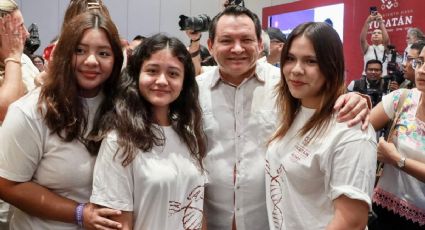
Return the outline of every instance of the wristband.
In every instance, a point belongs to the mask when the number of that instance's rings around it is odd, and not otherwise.
[[[4,61],[5,64],[7,64],[7,62],[11,62],[21,65],[21,61],[14,58],[8,57],[10,58],[6,58]]]
[[[75,214],[76,222],[77,222],[78,226],[82,228],[83,226],[83,212],[85,204],[86,203],[79,203],[76,208],[75,210]]]
[[[198,49],[198,50],[192,53],[190,53],[192,58],[193,58],[199,55],[200,53],[200,49]]]

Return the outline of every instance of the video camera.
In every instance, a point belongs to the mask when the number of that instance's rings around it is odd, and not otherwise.
[[[40,40],[38,30],[38,26],[35,24],[33,23],[28,27],[29,37],[26,39],[24,49],[25,47],[25,53],[28,54],[32,54],[39,48],[40,44]]]
[[[244,1],[245,0],[227,0],[225,4],[224,2],[224,7],[226,7],[232,5],[237,5],[245,7],[243,6],[245,6]]]
[[[397,62],[397,56],[396,47],[393,45],[388,45],[387,48],[389,55],[389,60],[387,64],[387,75],[382,78],[387,81],[395,81],[399,85],[405,80],[402,72]],[[387,94],[391,90],[387,89],[388,92],[386,92]]]
[[[180,15],[179,17],[180,19],[178,23],[180,27],[180,30],[192,30],[195,32],[200,32],[207,31],[211,22],[211,21],[210,17],[205,14],[202,14],[195,17],[188,17],[184,15]]]

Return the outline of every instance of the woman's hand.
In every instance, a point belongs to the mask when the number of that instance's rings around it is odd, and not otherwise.
[[[364,97],[357,93],[351,92],[339,97],[336,102],[334,108],[338,113],[338,122],[344,122],[348,121],[348,126],[353,126],[361,122],[362,124],[362,129],[365,131],[369,124],[369,118],[370,112],[368,100]]]
[[[83,214],[83,218],[84,224],[83,222],[84,229],[95,229],[108,230],[121,229],[122,225],[121,224],[110,219],[111,218],[108,217],[121,215],[121,211],[103,207],[101,207],[91,203],[87,203],[84,207]]]
[[[378,160],[384,163],[393,165],[394,166],[398,164],[396,163],[400,160],[401,156],[398,152],[394,144],[386,141],[385,140],[383,137],[380,137],[379,142],[377,148],[377,154]]]
[[[10,14],[9,14],[0,19],[0,23],[1,45],[1,58],[13,58],[20,61],[21,60],[21,56],[23,52],[26,35],[26,31],[22,26],[18,24],[16,20],[13,20]]]

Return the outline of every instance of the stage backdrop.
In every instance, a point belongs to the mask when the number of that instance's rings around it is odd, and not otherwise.
[[[263,7],[262,23],[264,28],[278,25],[278,22],[273,22],[272,18],[279,18],[269,16],[278,15],[284,13],[301,11],[310,9],[312,10],[323,7],[343,3],[343,15],[340,19],[340,12],[336,9],[332,8],[324,13],[316,9],[316,17],[313,17],[315,21],[321,21],[323,17],[327,17],[331,19],[335,26],[339,26],[343,32],[338,31],[343,38],[347,77],[346,80],[347,83],[354,79],[359,79],[363,70],[363,56],[360,46],[360,32],[365,21],[369,14],[369,6],[376,6],[378,10],[383,16],[385,25],[389,34],[391,43],[395,46],[399,54],[403,54],[404,50],[407,45],[406,40],[406,32],[409,27],[418,27],[425,31],[425,0],[370,0],[366,1],[352,0],[301,0],[301,1],[264,8]],[[370,34],[373,29],[379,26],[375,23],[370,23],[369,30],[367,39],[370,43]],[[334,20],[338,19],[343,21],[343,25],[338,25],[342,23]],[[297,18],[292,19],[297,22]]]

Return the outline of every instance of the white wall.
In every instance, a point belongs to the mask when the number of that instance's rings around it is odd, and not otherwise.
[[[195,16],[201,14],[208,14],[211,18],[221,10],[224,0],[104,0],[110,12],[113,19],[117,26],[122,37],[131,40],[135,35],[139,34],[147,36],[160,32],[164,32],[170,35],[180,38],[183,42],[188,43],[188,39],[184,33],[180,31],[178,25],[179,15]],[[58,34],[62,23],[64,12],[68,4],[69,0],[17,0],[23,14],[27,27],[32,23],[36,23],[39,27],[40,38],[42,43],[41,47],[35,52],[39,54],[54,36]],[[261,18],[262,12],[262,8],[296,1],[298,0],[245,0],[245,6],[255,12]],[[202,37],[202,41],[205,45],[207,34]]]

